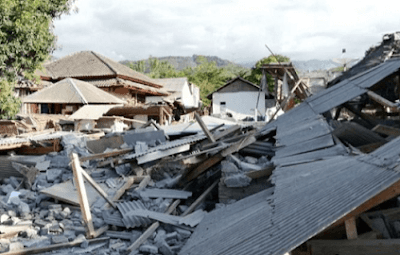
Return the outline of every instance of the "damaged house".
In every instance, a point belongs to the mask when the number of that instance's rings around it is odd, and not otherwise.
[[[44,65],[45,71],[41,72],[40,79],[54,83],[65,78],[73,78],[88,82],[105,91],[130,101],[134,105],[140,103],[144,103],[147,96],[166,96],[169,94],[162,89],[162,85],[143,74],[139,73],[124,65],[116,62],[99,54],[92,51],[81,51],[51,62]]]
[[[256,85],[240,77],[236,77],[228,82],[224,85],[208,95],[207,98],[212,100],[212,114],[223,115],[221,116],[227,115],[239,120],[248,117],[255,117],[255,109],[258,101],[257,111],[261,116],[265,116],[266,108],[274,106],[274,99],[266,90],[260,91],[259,86]]]

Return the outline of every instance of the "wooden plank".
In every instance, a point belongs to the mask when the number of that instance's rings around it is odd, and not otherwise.
[[[389,126],[384,125],[380,124],[378,124],[371,130],[373,131],[382,134],[390,136],[400,136],[400,129]]]
[[[54,250],[66,248],[70,248],[75,246],[79,246],[81,244],[86,240],[79,239],[79,240],[74,241],[67,243],[55,244],[44,247],[32,248],[28,248],[23,250],[13,251],[2,253],[2,255],[24,255],[37,254],[54,251]],[[100,238],[89,240],[87,240],[89,244],[101,242],[109,240],[109,237],[102,237],[104,238]]]
[[[103,153],[100,153],[84,157],[81,157],[79,158],[80,162],[85,162],[85,161],[97,159],[104,158],[112,157],[117,156],[128,153],[134,150],[130,148],[126,149],[123,149],[115,151]]]
[[[241,149],[255,142],[256,138],[252,135],[250,135],[246,137],[235,143],[221,152],[208,159],[201,164],[199,166],[187,173],[185,177],[186,181],[190,181],[194,179],[207,170],[211,167],[220,162],[225,157],[240,150]]]
[[[168,156],[184,152],[190,150],[190,144],[187,144],[176,147],[162,151],[159,150],[151,153],[146,154],[142,156],[136,158],[138,163],[139,164],[143,164],[152,161]]]
[[[273,165],[265,167],[261,170],[246,172],[246,175],[251,178],[254,179],[258,179],[264,177],[269,176],[271,175],[274,168],[274,166]]]
[[[88,174],[82,169],[81,173],[85,178],[92,186],[95,190],[97,190],[100,195],[114,208],[116,208],[116,206],[108,197],[107,193],[103,191],[103,189],[91,178],[89,174]]]
[[[76,186],[79,199],[80,206],[82,214],[82,217],[85,223],[85,227],[87,228],[87,236],[88,238],[92,238],[95,234],[94,226],[93,225],[89,202],[88,202],[86,190],[83,178],[81,171],[83,171],[80,166],[79,163],[79,159],[77,155],[78,154],[72,153],[72,165],[75,183]]]
[[[182,217],[183,217],[189,214],[194,211],[199,204],[204,200],[211,191],[215,188],[219,181],[219,179],[216,180],[216,181],[199,196],[181,216]]]
[[[357,239],[357,230],[355,217],[353,217],[345,221],[345,226],[347,239],[351,240],[353,239]]]
[[[156,221],[133,243],[126,249],[131,252],[132,251],[137,250],[149,237],[153,235],[153,234],[160,225],[160,222]],[[181,200],[177,200],[173,203],[171,204],[166,212],[167,215],[171,214],[176,208],[179,205],[180,201]]]
[[[240,130],[242,128],[238,125],[235,125],[219,133],[214,135],[214,139],[216,140],[220,140],[222,138],[226,136],[234,133]]]
[[[306,242],[310,250],[312,255],[366,255],[364,254],[373,255],[389,255],[398,254],[400,247],[400,239],[391,239],[366,240],[359,239],[355,240],[313,240]]]
[[[209,140],[209,141],[213,143],[216,142],[216,141],[211,133],[208,129],[204,122],[202,120],[200,116],[196,111],[194,114],[197,121],[205,134]]]
[[[340,219],[335,222],[332,226],[336,226],[336,225],[344,223],[347,220],[353,217],[358,217],[361,213],[365,212],[374,207],[388,200],[398,196],[399,194],[400,196],[400,180],[399,180],[392,185],[375,196],[362,204],[346,215]]]
[[[382,105],[391,109],[392,110],[397,112],[398,110],[398,109],[397,105],[383,97],[379,95],[372,91],[368,91],[367,94],[369,97],[369,98],[378,103]]]

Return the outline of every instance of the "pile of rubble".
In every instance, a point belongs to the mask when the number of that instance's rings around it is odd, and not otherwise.
[[[272,173],[272,164],[268,155],[273,155],[273,144],[255,135],[257,127],[250,125],[205,124],[200,116],[196,116],[198,121],[197,128],[184,128],[189,132],[180,132],[178,127],[170,127],[175,130],[168,135],[164,130],[158,130],[152,126],[120,133],[111,133],[99,139],[92,139],[86,134],[75,132],[55,132],[45,135],[59,138],[60,150],[36,156],[23,156],[19,155],[3,156],[6,167],[11,173],[3,177],[1,189],[0,221],[1,219],[0,250],[6,254],[32,254],[36,253],[79,254],[177,254],[196,227],[209,211],[219,206],[217,184],[222,180],[219,189],[246,188],[254,180],[268,176]],[[242,197],[229,197],[224,202],[232,202]],[[251,193],[265,188],[261,187]]]

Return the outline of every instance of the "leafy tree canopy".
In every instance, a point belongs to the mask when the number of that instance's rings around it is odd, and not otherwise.
[[[9,118],[14,116],[18,112],[20,101],[13,96],[13,89],[18,77],[22,76],[32,80],[34,71],[48,58],[49,54],[54,51],[56,38],[52,31],[52,22],[54,18],[60,17],[61,14],[66,13],[70,10],[74,0],[1,0],[0,3],[0,111],[0,118]]]
[[[152,78],[166,78],[187,77],[188,81],[196,85],[200,88],[200,95],[203,105],[209,105],[210,101],[206,97],[207,95],[223,85],[229,80],[237,76],[243,76],[248,73],[248,69],[235,66],[229,66],[225,68],[218,67],[215,61],[209,61],[203,56],[198,56],[196,60],[199,64],[195,67],[188,67],[180,71],[176,70],[173,65],[166,61],[160,61],[156,58],[149,58],[149,65],[146,66],[146,62],[142,60],[128,66],[131,68],[139,72],[145,73]]]
[[[267,57],[260,60],[256,62],[255,66],[251,71],[250,75],[243,77],[256,85],[260,85],[262,76],[262,72],[261,67],[266,64],[275,63],[277,63],[290,62],[290,58],[282,55],[271,55]],[[274,89],[274,81],[272,77],[268,74],[267,73],[267,78],[268,88],[271,93]]]

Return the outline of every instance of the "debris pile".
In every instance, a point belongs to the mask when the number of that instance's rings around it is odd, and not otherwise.
[[[2,173],[0,216],[1,223],[0,250],[6,254],[17,254],[50,253],[57,249],[61,254],[70,253],[129,254],[177,254],[207,213],[219,205],[218,190],[250,187],[251,183],[272,173],[271,155],[273,155],[273,144],[255,135],[257,128],[252,125],[223,124],[220,119],[214,124],[211,117],[203,119],[196,114],[198,122],[182,128],[172,126],[170,131],[161,129],[156,123],[149,123],[141,128],[118,133],[112,132],[100,138],[85,133],[56,131],[36,132],[25,138],[17,136],[4,138],[0,141],[8,147],[2,150],[12,155],[3,157],[11,174]],[[20,143],[27,143],[34,155],[15,155]],[[42,152],[41,145],[49,141],[56,141],[60,149]],[[243,197],[231,197],[220,202],[232,202]]]

